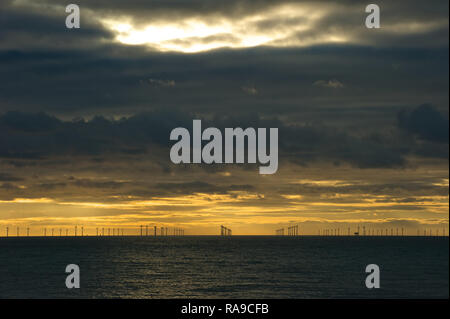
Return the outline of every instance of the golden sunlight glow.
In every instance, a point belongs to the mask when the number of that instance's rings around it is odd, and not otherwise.
[[[304,5],[292,5],[282,5],[264,12],[255,13],[238,20],[233,20],[225,17],[214,22],[204,17],[187,18],[181,21],[167,21],[157,22],[143,27],[135,26],[130,18],[105,19],[101,21],[105,26],[116,33],[116,40],[126,45],[146,45],[159,51],[175,51],[187,53],[193,53],[226,47],[231,48],[245,48],[266,45],[286,46],[291,45],[308,45],[319,41],[342,42],[346,40],[342,35],[328,35],[324,38],[306,39],[300,40],[296,35],[297,33],[310,30],[314,27],[314,22],[324,15],[324,11],[316,8],[312,10]],[[274,21],[283,21],[288,19],[298,22],[286,26],[281,23],[277,23],[272,27],[260,27],[266,23],[270,24]]]
[[[32,204],[41,203],[52,203],[53,201],[52,199],[46,198],[15,198],[11,200],[0,200],[0,203],[28,203]]]

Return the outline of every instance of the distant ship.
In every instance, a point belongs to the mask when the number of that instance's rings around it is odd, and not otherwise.
[[[354,234],[355,236],[359,236],[359,232],[355,232]]]

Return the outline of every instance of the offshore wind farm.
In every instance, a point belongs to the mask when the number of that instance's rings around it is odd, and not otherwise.
[[[135,236],[146,237],[151,236],[155,237],[160,236],[183,236],[187,235],[196,236],[201,236],[205,234],[186,233],[184,228],[178,227],[149,225],[145,225],[122,227],[103,227],[87,228],[78,225],[70,227],[33,227],[31,232],[29,226],[8,226],[4,227],[4,231],[0,233],[0,237],[50,237],[61,236],[86,237],[93,236],[98,237]],[[300,233],[301,225],[296,224],[274,230],[274,236],[316,236],[320,237],[331,236],[364,236],[368,237],[379,236],[402,237],[407,236],[444,237],[448,236],[448,226],[437,226],[430,228],[417,227],[410,229],[403,227],[381,227],[377,225],[348,227],[340,228],[328,228],[318,229],[316,233]],[[226,226],[220,225],[220,236],[232,236],[232,230]],[[266,234],[259,234],[259,236],[269,236]],[[245,234],[237,234],[241,236],[245,236]]]
[[[276,229],[274,234],[254,236],[234,234],[229,226],[218,225],[216,235],[198,235],[185,232],[184,228],[165,225],[138,225],[125,227],[112,227],[107,225],[91,228],[82,226],[33,228],[34,232],[30,232],[30,227],[7,226],[0,236],[0,298],[231,298],[448,298],[449,236],[446,228],[407,230],[400,228],[381,228],[361,226],[319,229],[317,234],[302,233],[302,224],[289,223],[284,227]],[[63,269],[67,263],[74,263],[82,269],[82,289],[68,290],[59,283],[64,275]],[[369,290],[360,283],[365,278],[364,267],[373,261],[382,269],[383,283],[381,289]]]

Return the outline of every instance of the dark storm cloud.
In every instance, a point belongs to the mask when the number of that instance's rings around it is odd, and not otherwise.
[[[12,175],[8,173],[0,173],[0,182],[8,182],[23,181],[23,178]]]
[[[362,23],[367,15],[362,14],[368,3],[361,1],[318,1],[333,8],[331,13],[320,19],[312,30],[301,31],[291,37],[306,40],[315,38],[322,33],[334,34],[337,30],[341,34],[350,36],[354,43],[378,47],[448,47],[448,39],[448,1],[435,1],[431,3],[426,3],[422,1],[380,1],[375,2],[380,8],[381,28],[368,31]]]
[[[47,6],[39,7],[36,6],[38,2],[31,1],[27,4],[35,4],[30,6],[20,4],[15,6],[16,1],[5,1],[0,11],[0,49],[6,50],[11,49],[25,49],[25,48],[65,50],[70,48],[75,49],[91,48],[99,46],[101,40],[112,39],[113,36],[111,32],[105,29],[94,19],[86,19],[83,23],[83,28],[78,29],[74,32],[69,31],[65,26],[65,19],[67,15],[62,5],[59,10],[54,10]]]
[[[167,145],[168,137],[172,128],[189,124],[190,119],[184,115],[173,113],[166,113],[162,111],[149,114],[142,114],[125,119],[111,120],[98,116],[89,121],[81,119],[70,121],[63,121],[43,113],[35,114],[16,112],[8,112],[0,117],[0,156],[7,158],[41,158],[56,155],[98,155],[110,153],[140,154],[151,144]]]
[[[443,66],[448,65],[448,50],[441,49],[431,50],[377,50],[366,48],[341,46],[300,49],[272,49],[264,48],[224,52],[215,52],[192,55],[168,54],[148,54],[143,57],[140,50],[122,49],[118,51],[123,57],[110,55],[108,51],[98,50],[91,52],[67,51],[36,52],[12,51],[0,52],[0,69],[5,80],[0,88],[0,111],[19,110],[45,111],[60,115],[119,114],[129,114],[156,108],[187,108],[205,113],[256,111],[263,113],[296,113],[313,112],[317,114],[304,114],[317,121],[328,115],[322,108],[340,108],[379,105],[379,112],[385,112],[384,106],[416,104],[418,100],[436,105],[443,109],[448,103],[448,96],[444,88],[448,83],[448,72]],[[329,81],[333,79],[345,84],[344,88],[334,90],[312,85],[318,81]],[[249,87],[250,82],[259,94],[248,95],[243,92],[242,87]],[[154,87],[159,83],[171,84]],[[153,80],[150,86],[149,79]]]
[[[0,156],[7,159],[48,159],[69,155],[73,157],[86,156],[97,158],[120,155],[126,157],[141,157],[151,153],[161,158],[162,162],[167,160],[170,145],[174,143],[169,141],[170,131],[176,127],[192,128],[192,119],[199,117],[193,114],[182,112],[153,111],[115,120],[98,116],[88,121],[81,119],[70,121],[63,121],[43,113],[36,114],[9,112],[0,116]],[[263,118],[256,114],[248,114],[240,117],[218,116],[212,119],[204,119],[202,123],[203,128],[211,126],[223,129],[227,127],[278,127],[279,131],[280,158],[302,165],[318,161],[334,162],[337,166],[340,163],[348,163],[361,168],[404,167],[407,162],[407,157],[416,146],[415,140],[393,132],[386,133],[352,134],[339,129],[321,125],[289,125],[276,118]],[[88,181],[77,181],[84,186],[88,185]],[[113,184],[104,187],[118,187],[121,185]]]
[[[333,13],[325,16],[314,29],[296,36],[313,38],[328,30],[337,30],[368,40],[351,44],[323,45],[299,48],[278,48],[260,47],[242,50],[219,50],[189,55],[151,51],[142,46],[127,46],[113,42],[113,34],[95,19],[100,17],[128,15],[141,24],[155,19],[177,21],[190,16],[201,16],[212,23],[219,16],[236,19],[269,9],[282,3],[278,1],[78,1],[82,11],[82,29],[68,31],[64,25],[66,13],[60,1],[2,2],[0,56],[0,112],[21,111],[3,114],[0,119],[0,157],[12,159],[37,159],[65,155],[89,156],[104,163],[110,154],[141,156],[148,153],[150,143],[167,149],[169,131],[178,126],[190,127],[194,115],[204,118],[215,118],[204,124],[218,127],[251,126],[280,127],[281,158],[303,165],[320,160],[351,164],[358,167],[404,167],[410,153],[430,157],[449,158],[441,144],[449,141],[441,134],[445,128],[441,118],[448,110],[448,41],[441,39],[449,33],[441,24],[411,33],[384,33],[365,29],[362,24],[364,3],[360,1],[341,1],[337,7],[334,2],[316,1],[306,4],[332,9]],[[437,22],[449,19],[446,15],[447,1],[436,1],[431,5],[418,1],[382,2],[382,25]],[[416,122],[413,109],[406,109],[399,126],[407,135],[398,134],[395,115],[401,107],[432,102],[443,115],[435,117],[431,113],[428,123]],[[261,20],[254,28],[261,30],[286,27],[305,22],[301,19],[275,18]],[[88,117],[96,114],[104,115],[91,120],[67,121],[75,116]],[[427,141],[421,144],[411,138],[414,134]],[[219,36],[217,40],[235,40]],[[439,146],[431,142],[441,139]],[[227,117],[232,112],[234,119]]]
[[[398,116],[398,123],[399,127],[426,140],[444,143],[449,143],[449,122],[448,118],[437,110],[431,105],[422,105],[409,112],[405,111],[400,112]]]
[[[98,0],[94,1],[86,0],[80,0],[76,2],[80,7],[88,9],[101,15],[116,16],[132,16],[136,23],[146,24],[150,21],[169,20],[179,20],[188,17],[205,16],[211,19],[216,19],[221,16],[226,16],[238,18],[251,13],[255,13],[265,9],[269,9],[284,2],[288,3],[291,1],[281,1],[277,3],[270,0],[221,0],[217,1],[203,0],[167,0],[163,1],[155,0],[131,0],[127,1],[117,0]],[[54,4],[60,4],[59,0],[32,0],[36,5]]]
[[[4,183],[0,184],[0,189],[3,189],[5,191],[16,191],[20,190],[20,188],[13,184],[9,183]]]
[[[182,108],[204,113],[255,111],[267,115],[282,113],[305,122],[334,120],[340,109],[379,105],[378,117],[385,113],[384,106],[395,107],[420,103],[432,103],[442,110],[448,106],[448,41],[438,40],[448,37],[448,28],[426,29],[411,33],[382,33],[362,27],[364,2],[358,1],[341,1],[337,7],[335,3],[324,1],[305,2],[310,6],[316,5],[320,8],[331,8],[332,14],[327,15],[309,33],[297,34],[302,38],[316,38],[319,34],[338,29],[344,34],[357,33],[357,38],[376,40],[337,45],[325,45],[301,48],[275,48],[261,47],[243,50],[221,50],[191,55],[150,51],[142,46],[128,46],[113,42],[113,35],[97,19],[106,16],[130,16],[142,22],[148,23],[156,19],[182,22],[185,17],[194,16],[209,17],[212,23],[220,16],[230,17],[238,21],[242,16],[267,10],[282,3],[299,3],[295,1],[136,1],[78,1],[82,11],[82,27],[78,30],[67,30],[64,25],[66,13],[61,1],[43,1],[2,2],[0,54],[0,110],[42,111],[68,117],[101,114],[127,115],[162,107],[170,109]],[[383,12],[382,21],[391,24],[424,23],[449,19],[445,14],[449,2],[437,1],[431,5],[418,1],[380,2]],[[301,19],[273,18],[259,21],[256,27],[262,31],[302,23]],[[205,42],[216,40],[235,42],[234,35],[215,35],[198,40]],[[341,89],[332,91],[316,83],[329,84],[342,83]],[[363,127],[369,124],[375,114],[365,114],[368,120]],[[434,42],[430,48],[423,41]],[[334,108],[332,115],[326,109]],[[396,48],[401,41],[404,45]]]
[[[67,186],[67,183],[61,182],[50,182],[48,183],[40,183],[36,185],[35,186],[36,189],[47,191],[51,191],[54,190],[59,189],[59,190]]]

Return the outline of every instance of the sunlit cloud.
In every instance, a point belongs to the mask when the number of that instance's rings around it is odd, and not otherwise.
[[[359,223],[383,224],[400,220],[432,225],[448,224],[448,154],[439,145],[414,138],[414,131],[394,126],[398,107],[425,102],[448,105],[448,92],[444,89],[448,74],[441,66],[446,55],[426,48],[443,45],[447,53],[448,17],[419,11],[422,6],[406,11],[387,3],[383,6],[382,29],[366,30],[364,7],[351,2],[306,1],[300,3],[233,1],[197,7],[197,2],[168,4],[162,1],[122,5],[120,1],[86,2],[82,6],[82,26],[80,30],[64,30],[64,4],[51,0],[13,0],[12,10],[4,12],[13,25],[6,24],[5,40],[0,44],[11,64],[4,78],[13,99],[4,102],[14,109],[61,113],[66,119],[44,134],[29,132],[31,122],[43,128],[54,120],[44,116],[39,120],[13,120],[19,129],[11,129],[10,121],[3,121],[9,139],[6,145],[0,178],[0,226],[36,227],[42,235],[42,227],[91,227],[126,227],[136,235],[139,224],[190,227],[193,234],[217,233],[217,224],[230,225],[236,234],[273,234],[274,229],[294,223],[352,224]],[[259,176],[254,172],[232,166],[175,168],[168,164],[166,136],[154,123],[171,125],[192,114],[172,110],[174,105],[213,122],[218,109],[247,123],[247,114],[261,114],[261,121],[276,119],[289,124],[284,128],[279,172],[273,176]],[[49,68],[53,76],[28,79],[42,85],[29,97],[16,90],[30,73]],[[73,66],[74,55],[81,59],[80,65],[91,66],[67,76],[65,65]],[[222,48],[235,49],[196,56],[185,56],[171,52],[197,53]],[[168,113],[141,116],[137,113],[159,107],[167,108]],[[33,18],[35,28],[24,30],[21,18]],[[88,120],[98,112],[106,117],[98,125]],[[73,114],[85,117],[85,121],[67,121]],[[43,58],[42,52],[61,52],[50,58]],[[316,233],[313,227],[302,225],[302,231]],[[43,157],[22,159],[23,155],[35,154]],[[241,52],[237,49],[261,47],[261,49]],[[412,69],[418,77],[413,81],[409,74]],[[268,47],[302,49],[267,50]],[[391,75],[387,85],[381,75]],[[86,83],[75,90],[72,83]],[[64,104],[56,91],[67,97]],[[163,141],[161,148],[152,141]],[[398,84],[393,91],[390,82]],[[68,152],[74,161],[67,161]],[[399,51],[397,46],[408,47]]]
[[[299,200],[300,200],[304,198],[304,196],[300,195],[282,195],[282,197],[287,199],[294,200],[292,199]]]
[[[365,44],[376,39],[363,32],[362,25],[340,26],[333,21],[334,13],[338,15],[349,8],[338,4],[302,3],[294,4],[290,3],[266,8],[237,17],[216,15],[196,16],[188,16],[175,20],[156,19],[146,24],[141,21],[137,22],[131,17],[107,17],[99,19],[101,23],[115,34],[116,41],[126,45],[143,45],[155,50],[164,52],[171,51],[189,53],[194,53],[223,48],[241,49],[260,46],[277,47],[302,47],[321,44]],[[429,21],[384,21],[380,33],[386,35],[395,35],[400,36],[431,32],[444,28],[449,25],[447,20]],[[344,85],[337,80],[323,81],[319,85],[336,88],[340,88]]]
[[[298,179],[300,180],[293,181],[292,184],[302,184],[307,185],[326,186],[348,186],[355,185],[355,184],[348,182],[350,181],[338,180],[321,180],[303,179]]]
[[[436,186],[445,187],[449,187],[449,180],[450,179],[447,178],[443,179],[439,182],[432,183],[432,185]]]
[[[229,17],[221,17],[212,21],[211,17],[188,17],[180,21],[158,21],[145,26],[135,25],[132,18],[106,18],[101,21],[105,26],[116,33],[116,40],[126,45],[146,45],[159,51],[176,51],[188,53],[192,53],[227,47],[228,48],[246,48],[264,45],[271,46],[309,45],[317,41],[338,42],[346,42],[346,37],[341,34],[329,34],[321,38],[305,40],[292,40],[297,33],[311,30],[318,19],[324,15],[324,10],[319,8],[312,9],[307,5],[285,4],[265,11],[252,14],[239,19],[233,19]],[[273,28],[260,26],[266,23],[272,23],[279,20]],[[281,22],[286,20],[299,22],[285,25]]]
[[[51,199],[47,198],[15,198],[11,200],[0,200],[0,203],[11,204],[17,203],[22,204],[42,204],[55,202]]]

